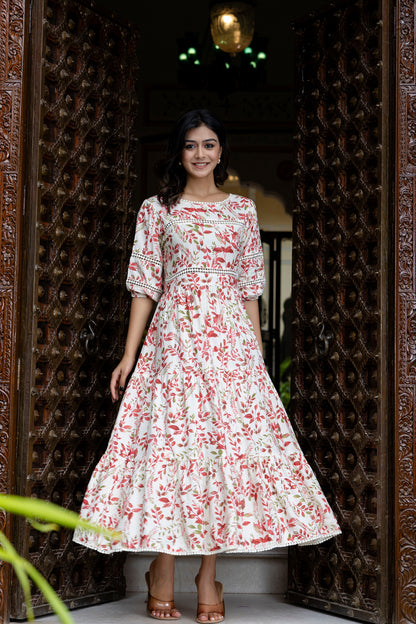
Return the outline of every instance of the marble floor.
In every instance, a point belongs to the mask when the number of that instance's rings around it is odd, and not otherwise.
[[[345,624],[352,624],[350,620],[336,616],[291,605],[286,602],[282,596],[267,594],[226,594],[225,598],[226,618],[227,624]],[[75,610],[71,612],[75,624],[148,624],[151,620],[145,613],[145,603],[146,595],[142,593],[130,593],[123,600],[96,606]],[[195,594],[177,593],[176,602],[182,613],[181,624],[189,624],[195,622]],[[40,617],[36,619],[36,624],[59,624],[58,618],[54,615]]]

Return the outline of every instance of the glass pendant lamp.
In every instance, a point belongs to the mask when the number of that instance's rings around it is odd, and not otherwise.
[[[211,5],[210,14],[211,32],[214,43],[222,50],[232,55],[236,55],[250,45],[254,32],[254,7],[250,2],[230,1],[228,2],[213,2]]]

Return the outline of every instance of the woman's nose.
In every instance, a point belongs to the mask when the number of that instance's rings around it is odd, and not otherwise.
[[[203,156],[203,147],[202,145],[198,145],[197,148],[197,156],[198,158],[202,158]]]

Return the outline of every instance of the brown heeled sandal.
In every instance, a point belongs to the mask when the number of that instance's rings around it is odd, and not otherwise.
[[[148,590],[147,605],[147,615],[155,619],[160,620],[164,620],[169,621],[174,620],[178,620],[180,616],[173,616],[171,612],[176,609],[174,602],[174,600],[168,601],[162,601],[155,597],[150,594],[150,573],[146,571],[145,578]],[[159,611],[157,610],[163,611],[170,612],[170,616],[157,616],[152,613],[152,611]]]
[[[225,609],[223,597],[223,586],[219,581],[215,581],[216,588],[220,599],[220,602],[216,604],[208,604],[198,603],[197,612],[196,622],[199,624],[216,624],[225,620]],[[222,616],[218,619],[214,620],[209,619],[209,613],[218,613]],[[207,615],[207,620],[201,620],[200,617],[202,614]]]

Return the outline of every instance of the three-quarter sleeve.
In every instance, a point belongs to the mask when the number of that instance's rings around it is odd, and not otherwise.
[[[246,219],[246,227],[239,267],[238,286],[240,292],[243,300],[254,300],[261,296],[265,285],[264,259],[256,211],[254,202],[250,202]]]
[[[142,297],[147,296],[156,301],[160,300],[163,290],[163,263],[161,245],[161,239],[163,224],[160,212],[156,210],[152,201],[145,200],[140,208],[137,219],[135,235],[127,276],[126,285],[133,297]]]

